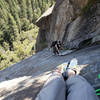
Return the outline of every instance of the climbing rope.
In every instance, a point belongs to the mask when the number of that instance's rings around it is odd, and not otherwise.
[[[100,96],[100,89],[96,89],[96,95]],[[98,74],[98,79],[100,79],[100,74]]]
[[[100,89],[96,89],[96,95],[100,96],[100,93],[97,92],[100,92]]]

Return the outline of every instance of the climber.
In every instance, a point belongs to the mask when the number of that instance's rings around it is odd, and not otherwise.
[[[68,69],[64,72],[63,73],[62,75],[61,71],[61,67],[60,69],[58,68],[49,78],[45,84],[43,88],[37,96],[36,100],[99,100],[96,94],[94,89],[93,88],[86,80],[86,79],[79,75],[76,75],[76,71],[72,69],[68,68],[70,69]]]
[[[52,42],[50,47],[53,48],[53,53],[56,54],[54,55],[59,54],[59,49],[58,48],[57,41],[54,41]]]
[[[61,41],[57,41],[57,45],[58,49],[61,49],[62,45]]]
[[[53,48],[53,52],[56,56],[57,53],[59,56],[60,51],[59,53],[59,49],[61,48],[61,41],[54,41],[52,42],[50,47]]]

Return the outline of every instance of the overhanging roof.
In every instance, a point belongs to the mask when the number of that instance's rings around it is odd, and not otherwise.
[[[52,14],[52,13],[54,6],[53,4],[53,6],[48,9],[48,10],[44,12],[42,16],[35,22],[38,23],[45,18]]]

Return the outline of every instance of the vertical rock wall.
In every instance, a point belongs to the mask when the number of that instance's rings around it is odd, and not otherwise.
[[[38,41],[43,40],[43,42],[47,44],[46,47],[48,44],[49,46],[52,41],[59,40],[63,42],[66,47],[66,48],[71,49],[75,48],[79,48],[85,43],[86,45],[88,41],[92,41],[93,38],[99,34],[100,34],[99,30],[98,32],[100,25],[100,1],[98,0],[60,0],[56,0],[56,4],[55,5],[49,12],[49,15],[46,11],[44,14],[46,16],[41,16],[43,17],[39,19],[37,23],[40,28],[40,30],[42,29],[43,30],[43,26],[45,23],[44,31],[45,29],[45,35],[43,31],[41,31],[40,31],[38,37],[39,37],[42,39],[37,38],[37,45],[40,46],[39,42]],[[40,36],[40,34],[43,34],[45,38],[45,40],[41,37]],[[40,50],[44,48],[39,49]],[[41,23],[42,21],[42,25]],[[48,24],[45,24],[46,23]]]

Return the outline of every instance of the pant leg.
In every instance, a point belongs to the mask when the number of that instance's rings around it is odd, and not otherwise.
[[[54,74],[51,76],[50,77],[45,84],[43,88],[38,95],[36,99],[37,100],[65,100],[65,95],[66,87],[63,77],[56,74]]]
[[[73,76],[72,76],[67,80],[66,81],[67,89],[68,97],[67,95],[67,100],[99,100],[97,96],[96,95],[95,91],[91,85],[82,77],[77,75],[78,76],[75,75]]]

